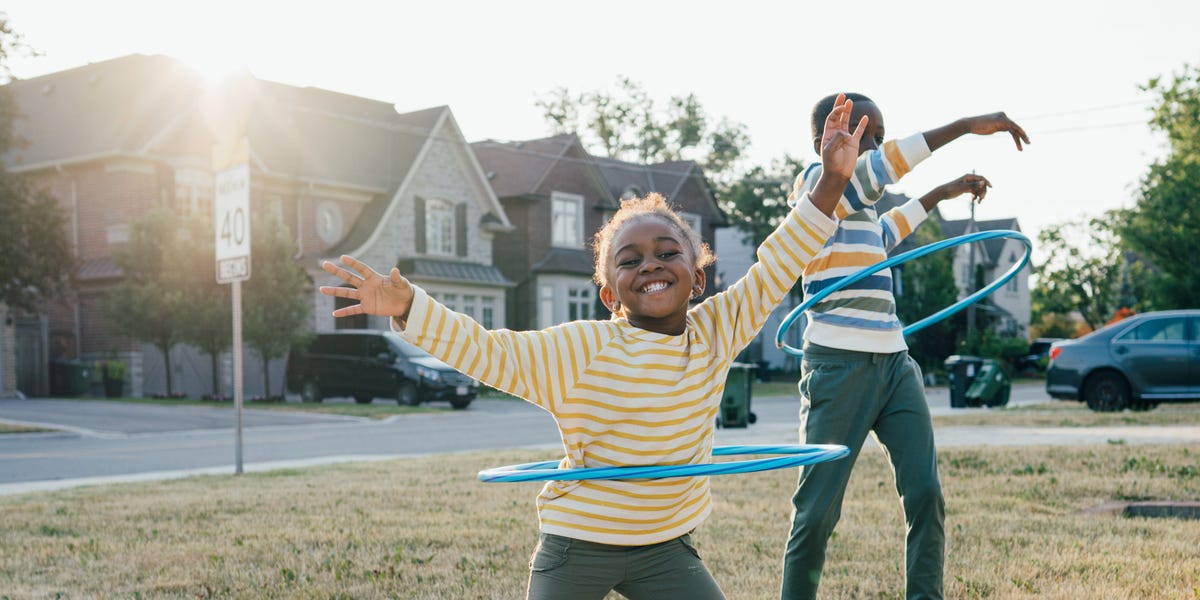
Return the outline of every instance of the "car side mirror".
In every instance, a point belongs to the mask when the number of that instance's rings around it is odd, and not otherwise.
[[[393,357],[390,353],[386,352],[382,352],[378,354],[377,353],[376,357],[379,362],[385,363],[389,363],[393,362]]]

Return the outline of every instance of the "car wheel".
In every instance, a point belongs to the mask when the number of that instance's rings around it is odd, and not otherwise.
[[[358,395],[354,397],[356,403],[361,404],[368,404],[373,401],[373,397],[364,395]]]
[[[1089,408],[1097,412],[1118,412],[1130,406],[1130,393],[1128,384],[1121,375],[1113,372],[1101,372],[1090,377],[1087,381],[1084,392],[1084,400]]]
[[[308,403],[317,403],[322,401],[321,389],[318,383],[312,379],[304,383],[300,393],[302,401]]]
[[[397,392],[397,401],[399,405],[406,406],[417,406],[420,402],[417,387],[413,382],[409,381],[400,382]]]
[[[462,410],[467,408],[470,404],[472,400],[469,398],[454,398],[449,401],[451,406],[454,410]]]

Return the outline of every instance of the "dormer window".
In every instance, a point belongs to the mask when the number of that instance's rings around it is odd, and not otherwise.
[[[583,196],[558,192],[553,192],[551,196],[552,212],[551,228],[552,232],[552,244],[557,247],[580,248],[583,244]]]
[[[428,253],[435,254],[452,255],[455,251],[455,221],[454,208],[448,201],[437,199],[427,201],[426,208],[426,241]]]

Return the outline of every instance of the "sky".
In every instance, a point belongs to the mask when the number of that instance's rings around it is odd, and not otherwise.
[[[1194,0],[945,2],[736,2],[612,0],[601,3],[514,0],[481,2],[454,0],[396,1],[93,1],[9,0],[2,9],[12,26],[41,56],[11,59],[13,75],[26,78],[134,53],[170,55],[212,75],[244,67],[260,79],[327,89],[393,103],[401,113],[447,104],[469,141],[534,139],[551,133],[535,101],[562,87],[576,92],[611,89],[621,75],[637,81],[662,106],[671,97],[694,93],[710,116],[745,123],[751,140],[747,160],[761,165],[786,153],[813,161],[808,121],[813,102],[830,92],[855,91],[871,96],[882,110],[889,138],[924,131],[966,116],[1003,111],[1023,126],[1033,142],[1019,153],[1009,136],[965,137],[941,149],[891,189],[914,197],[972,170],[989,178],[994,187],[975,213],[977,219],[1015,218],[1030,236],[1053,224],[1135,206],[1137,182],[1165,151],[1165,138],[1146,125],[1155,96],[1139,88],[1153,78],[1173,76],[1189,64],[1200,65],[1200,40],[1193,29],[1200,20],[1200,3]],[[963,197],[940,204],[946,218],[967,218],[970,202]]]

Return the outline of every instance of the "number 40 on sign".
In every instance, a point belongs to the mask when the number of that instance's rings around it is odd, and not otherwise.
[[[217,279],[218,283],[229,283],[250,278],[251,254],[249,211],[249,165],[242,164],[217,173],[214,207],[215,252]]]

